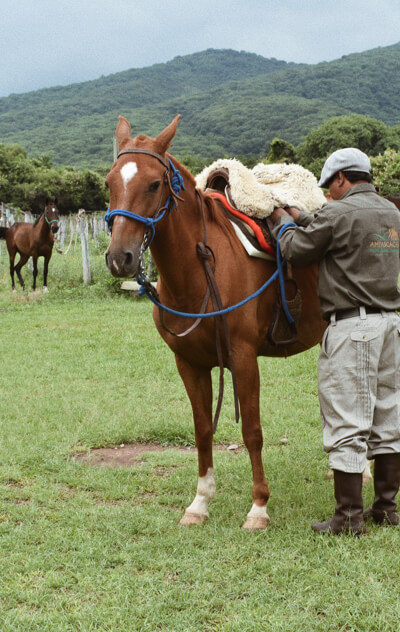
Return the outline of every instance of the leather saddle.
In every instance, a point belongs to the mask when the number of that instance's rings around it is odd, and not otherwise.
[[[220,168],[211,173],[207,179],[206,190],[219,200],[224,211],[231,221],[235,223],[245,235],[248,240],[257,248],[270,253],[276,259],[276,242],[271,233],[272,225],[265,219],[251,218],[236,207],[232,194],[229,179],[229,171],[225,168]],[[301,316],[302,306],[302,300],[301,293],[291,273],[291,267],[288,263],[286,267],[285,290],[286,296],[290,295],[291,299],[286,298],[286,304],[294,322],[290,324],[283,308],[283,302],[279,282],[277,286],[274,306],[272,311],[267,336],[267,342],[273,346],[288,346],[298,341],[297,324]]]
[[[236,204],[232,195],[228,169],[224,168],[220,168],[211,173],[207,179],[206,190],[221,194],[216,196],[221,203],[225,212],[229,218],[242,232],[254,248],[267,253],[274,259],[276,259],[276,244],[271,232],[271,227],[267,220],[251,217],[239,209]]]

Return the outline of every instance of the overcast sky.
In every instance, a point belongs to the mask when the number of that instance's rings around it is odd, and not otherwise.
[[[168,61],[179,55],[185,55],[211,48],[241,50],[288,61],[315,63],[332,60],[348,54],[397,43],[400,39],[400,0],[248,0],[111,0],[1,0],[0,69],[0,96],[89,80],[132,68],[139,68]]]

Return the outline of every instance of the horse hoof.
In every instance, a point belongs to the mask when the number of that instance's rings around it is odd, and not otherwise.
[[[242,527],[243,530],[247,531],[251,531],[264,530],[268,526],[269,522],[269,516],[251,516],[253,517],[248,517]]]
[[[200,525],[204,523],[207,518],[207,516],[203,515],[185,512],[184,516],[182,518],[179,523],[179,526],[189,526]]]

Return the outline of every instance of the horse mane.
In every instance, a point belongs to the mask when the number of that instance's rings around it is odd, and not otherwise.
[[[236,237],[229,220],[223,211],[220,209],[217,201],[209,195],[200,190],[197,186],[196,178],[193,175],[187,168],[174,157],[167,153],[167,158],[169,158],[179,170],[181,174],[184,178],[189,180],[191,185],[199,190],[199,192],[202,197],[205,209],[211,221],[216,223],[226,234],[231,235],[234,239]]]
[[[36,226],[43,215],[43,212],[42,214],[38,216],[33,225],[34,226]]]

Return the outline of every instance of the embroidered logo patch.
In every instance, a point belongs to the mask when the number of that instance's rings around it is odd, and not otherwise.
[[[399,235],[395,228],[390,228],[385,236],[378,233],[372,233],[369,238],[369,248],[371,252],[381,253],[398,252],[399,248]]]

